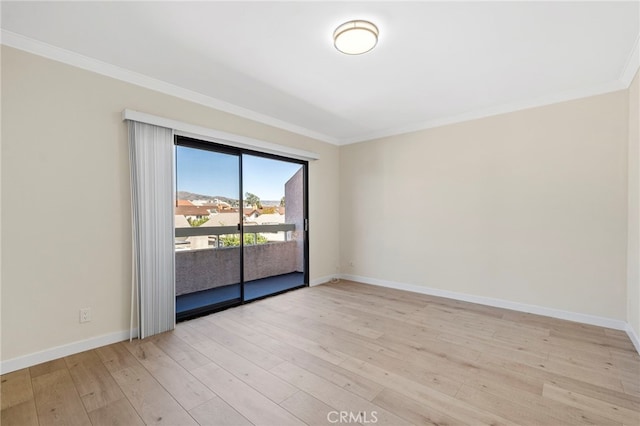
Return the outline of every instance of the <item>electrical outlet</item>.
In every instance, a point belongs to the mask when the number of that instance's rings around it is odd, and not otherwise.
[[[91,309],[89,308],[81,308],[79,312],[79,322],[82,323],[90,322],[91,320]]]

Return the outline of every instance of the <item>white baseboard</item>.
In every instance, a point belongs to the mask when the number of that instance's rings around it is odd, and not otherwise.
[[[627,325],[625,330],[635,347],[637,352],[640,354],[640,338],[636,332],[630,324],[627,324]]]
[[[3,361],[0,362],[0,374],[6,374],[21,369],[33,366],[38,364],[103,346],[123,341],[129,339],[131,331],[127,330],[103,335],[59,346],[42,351]],[[137,330],[133,330],[133,336],[137,336]]]
[[[339,278],[379,286],[474,303],[501,308],[530,313],[577,322],[625,331],[629,336],[637,351],[640,355],[640,338],[633,328],[624,321],[544,307],[503,300],[432,288],[411,284],[401,283],[353,275],[344,274],[335,276],[331,275],[317,278],[310,281],[310,287],[327,283],[334,278]],[[4,374],[77,353],[130,339],[130,331],[126,330],[91,338],[0,362],[0,374]],[[137,330],[133,330],[133,335],[137,336]]]
[[[421,286],[413,284],[400,283],[360,276],[352,275],[342,275],[341,278],[345,279],[373,285],[452,299],[523,312],[588,324],[619,330],[627,331],[631,328],[625,321],[585,314],[567,311],[535,305],[526,304],[505,300],[473,295]],[[637,350],[638,345],[634,342]]]
[[[125,330],[91,338],[84,340],[70,343],[34,353],[3,361],[0,361],[0,374],[4,374],[39,364],[99,347],[123,341],[128,340],[130,336],[130,332]],[[315,286],[329,282],[337,276],[330,275],[311,280],[310,286]],[[133,331],[133,336],[137,336],[137,329]]]
[[[310,281],[310,286],[314,286],[328,283],[333,279],[338,277],[334,275],[330,275],[322,277],[321,277],[314,279]]]

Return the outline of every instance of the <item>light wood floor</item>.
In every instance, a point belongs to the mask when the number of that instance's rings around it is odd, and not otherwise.
[[[222,425],[365,424],[422,424],[635,425],[640,425],[640,359],[625,332],[349,282],[340,282],[296,291],[180,324],[176,330],[146,340],[111,345],[1,376],[2,425],[103,425],[165,424],[170,425]]]

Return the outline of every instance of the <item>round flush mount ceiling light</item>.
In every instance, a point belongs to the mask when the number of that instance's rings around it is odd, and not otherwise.
[[[333,35],[335,48],[343,53],[350,55],[358,55],[368,52],[376,46],[379,32],[377,27],[373,23],[362,20],[352,20],[341,25],[335,30]]]

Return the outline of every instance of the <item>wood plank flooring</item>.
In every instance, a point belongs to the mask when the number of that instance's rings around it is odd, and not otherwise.
[[[298,290],[180,324],[174,331],[140,341],[118,343],[4,375],[1,379],[2,425],[265,425],[270,426],[352,424],[408,425],[412,424],[455,425],[640,425],[640,358],[625,332],[346,281]]]

